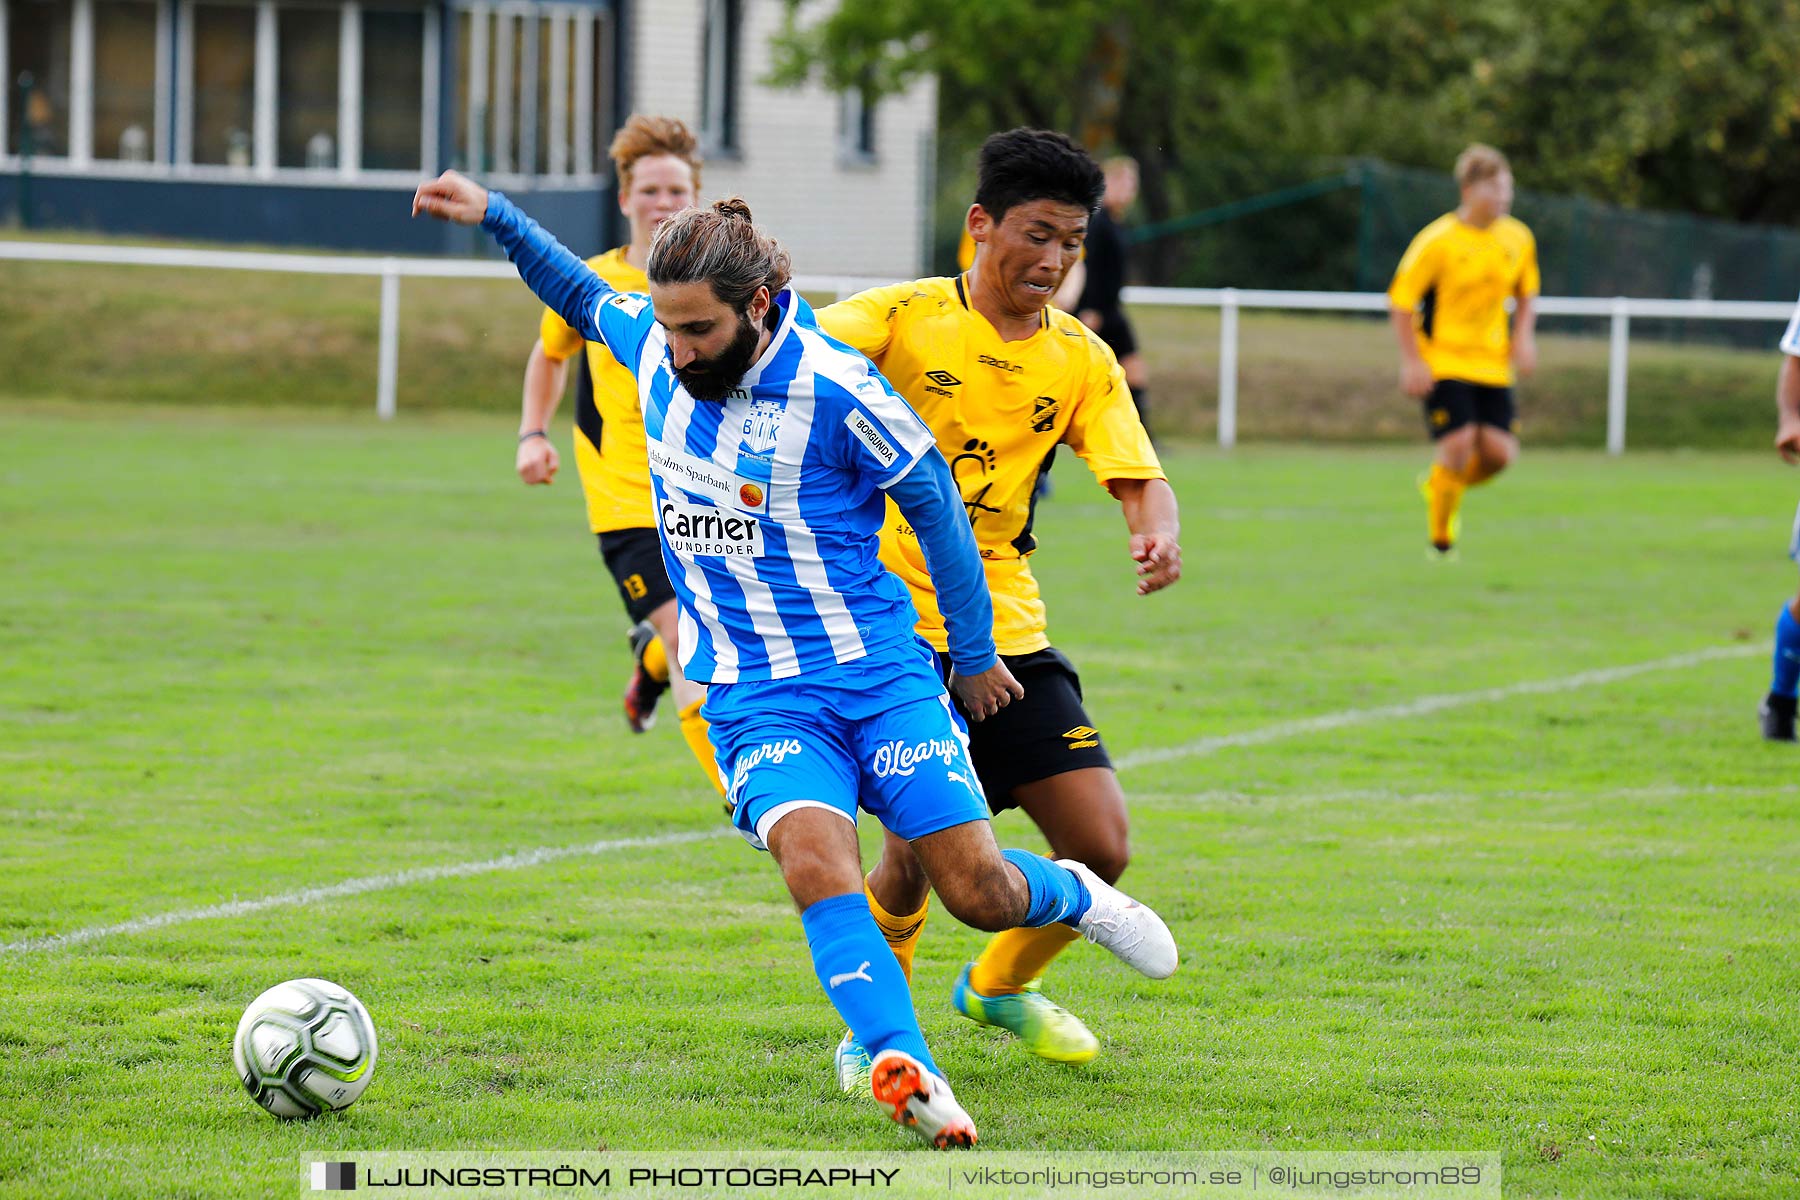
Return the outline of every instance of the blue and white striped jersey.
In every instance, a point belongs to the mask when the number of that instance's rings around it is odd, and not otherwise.
[[[1788,324],[1779,344],[1781,351],[1790,356],[1800,357],[1800,304],[1796,309]]]
[[[937,454],[932,432],[863,355],[818,330],[811,307],[790,288],[775,297],[780,321],[764,352],[725,402],[698,402],[676,381],[663,332],[645,295],[614,292],[495,192],[486,226],[507,245],[527,282],[584,337],[601,342],[636,376],[645,423],[658,529],[666,567],[680,605],[680,660],[687,678],[711,684],[790,678],[913,642],[916,615],[904,584],[883,567],[877,556],[887,488],[903,480],[924,457]],[[978,556],[952,489],[950,503],[967,543],[965,564],[985,615],[972,614],[988,643],[981,669],[992,662],[992,617]]]

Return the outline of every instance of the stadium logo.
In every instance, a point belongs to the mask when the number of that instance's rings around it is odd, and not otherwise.
[[[985,354],[977,356],[979,362],[1011,374],[1016,374],[1022,372],[1023,368],[1017,364]]]
[[[895,776],[911,777],[919,766],[934,761],[940,761],[947,767],[958,764],[959,748],[957,742],[951,739],[935,739],[909,744],[894,740],[876,748],[870,768],[879,779]]]
[[[356,1190],[356,1164],[352,1162],[315,1162],[310,1165],[311,1189],[317,1191]]]
[[[1052,431],[1059,408],[1059,403],[1055,398],[1047,396],[1039,396],[1034,399],[1033,428],[1034,432],[1043,433]]]
[[[710,506],[693,505],[664,500],[660,508],[660,522],[665,541],[673,552],[694,557],[756,558],[764,555],[764,539],[759,519],[749,515],[731,515],[725,510]]]
[[[764,494],[761,488],[753,483],[745,483],[739,489],[739,498],[745,507],[754,509],[762,506],[764,498]]]

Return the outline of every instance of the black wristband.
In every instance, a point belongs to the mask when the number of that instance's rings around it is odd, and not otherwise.
[[[521,444],[530,439],[536,437],[542,437],[548,440],[547,433],[544,429],[531,430],[519,435],[518,442]]]

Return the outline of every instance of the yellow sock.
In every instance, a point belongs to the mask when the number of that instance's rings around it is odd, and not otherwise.
[[[1471,455],[1461,475],[1462,481],[1466,487],[1473,487],[1484,483],[1492,477],[1497,472],[1489,467],[1486,460],[1476,453]]]
[[[897,917],[887,912],[875,897],[865,876],[864,889],[873,916],[908,981],[912,978],[914,952],[928,913],[929,895],[916,913],[902,917]]]
[[[708,724],[701,714],[703,700],[696,700],[680,711],[679,718],[681,731],[692,752],[701,765],[707,777],[722,798],[727,794],[720,776],[713,748],[708,735]],[[661,646],[658,641],[652,646]]]
[[[1465,487],[1463,477],[1434,462],[1427,481],[1429,538],[1434,545],[1447,546],[1453,542],[1452,530]]]
[[[646,673],[659,683],[668,683],[670,676],[670,669],[666,649],[660,637],[654,637],[646,646],[641,657],[642,664]]]
[[[970,984],[976,992],[988,996],[1019,993],[1029,983],[1040,976],[1049,963],[1065,948],[1081,937],[1076,929],[1060,921],[1039,928],[1015,928],[996,934],[976,960],[971,971]]]

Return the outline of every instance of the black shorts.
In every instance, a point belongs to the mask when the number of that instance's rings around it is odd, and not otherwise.
[[[1439,379],[1424,400],[1424,414],[1429,433],[1435,439],[1472,423],[1494,427],[1513,434],[1516,421],[1516,412],[1511,388],[1477,384],[1455,379]]]
[[[973,762],[992,811],[997,812],[1018,806],[1012,793],[1015,787],[1079,769],[1112,766],[1097,731],[1092,727],[1084,708],[1078,674],[1067,658],[1053,648],[1023,655],[1001,655],[1002,660],[1025,689],[1025,694],[982,722],[968,721]],[[947,656],[939,655],[944,673],[950,671]],[[968,714],[958,702],[958,711],[968,720]]]
[[[1116,358],[1122,360],[1137,351],[1134,330],[1122,310],[1118,309],[1100,310],[1101,324],[1096,333],[1113,351]]]
[[[626,611],[634,623],[642,621],[663,604],[676,598],[668,578],[656,531],[650,528],[632,528],[598,534],[599,548],[608,569],[617,583]]]

